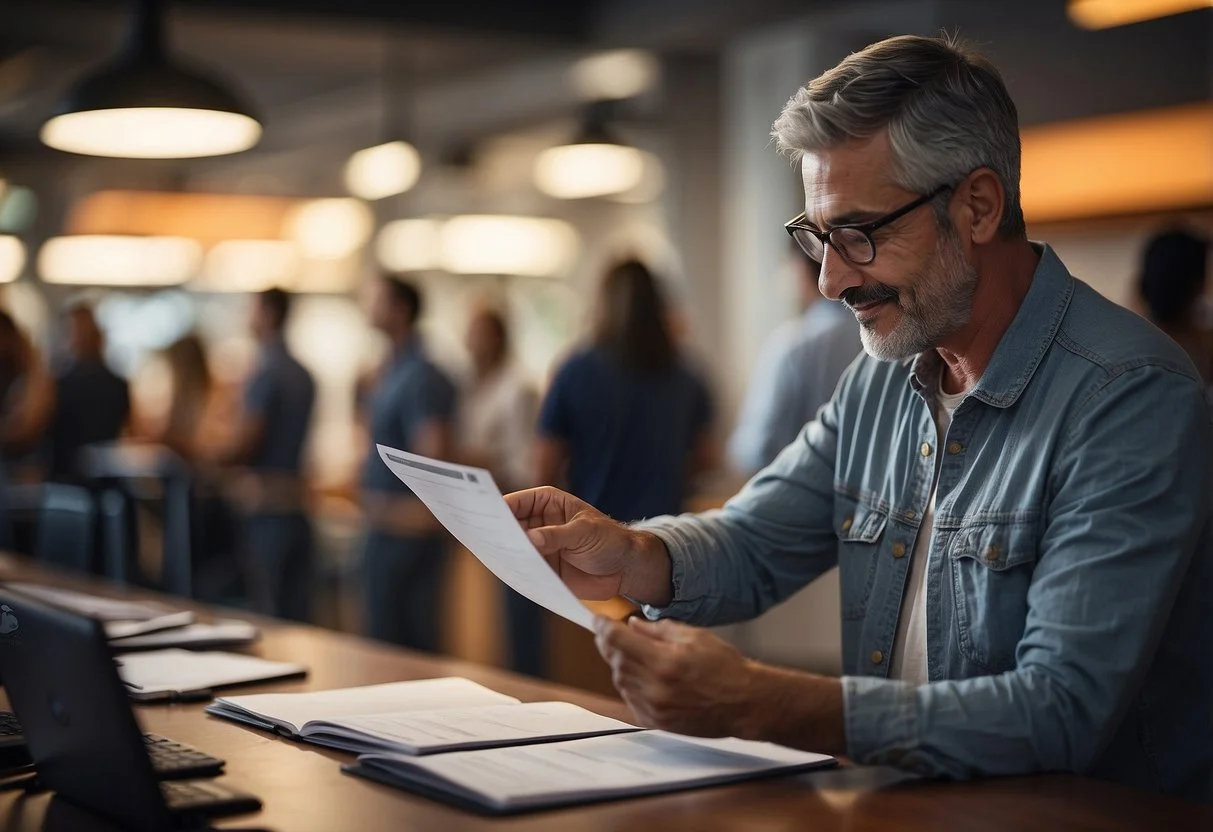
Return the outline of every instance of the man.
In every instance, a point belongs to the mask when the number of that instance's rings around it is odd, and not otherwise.
[[[730,460],[738,471],[748,476],[769,464],[783,448],[792,442],[803,427],[830,398],[842,374],[862,349],[859,332],[854,318],[843,305],[826,301],[818,289],[819,264],[793,243],[790,261],[796,273],[797,285],[804,311],[797,320],[790,321],[774,331],[763,344],[738,420],[728,446]]]
[[[448,458],[451,452],[456,397],[454,385],[428,358],[415,327],[423,309],[419,291],[409,283],[384,275],[373,285],[370,314],[372,324],[388,337],[392,349],[369,401],[370,440],[362,481],[367,527],[363,556],[367,629],[372,637],[431,652],[440,649],[440,599],[448,542],[437,523],[416,497],[385,467],[374,446],[380,444],[435,458]]]
[[[239,508],[245,513],[244,534],[247,573],[254,605],[259,612],[299,621],[309,621],[313,560],[312,531],[305,509],[306,487],[301,473],[303,452],[315,399],[314,377],[292,355],[285,342],[284,334],[291,306],[291,295],[274,287],[255,296],[250,328],[261,349],[257,364],[245,388],[242,419],[236,430],[236,441],[224,461],[244,467],[246,475],[238,481]]]
[[[104,337],[89,306],[79,305],[70,308],[65,315],[67,344],[70,361],[55,381],[55,410],[50,422],[48,479],[59,481],[75,481],[80,479],[79,458],[81,450],[89,444],[115,441],[127,425],[130,413],[130,400],[127,382],[109,369],[104,362]]]
[[[840,565],[844,677],[836,680],[752,663],[708,631],[673,621],[598,622],[598,643],[620,691],[642,723],[698,735],[733,735],[848,755],[858,763],[891,763],[933,776],[959,777],[1067,770],[1170,793],[1200,796],[1208,787],[1213,745],[1213,553],[1210,546],[1210,418],[1192,362],[1159,332],[1070,276],[1051,248],[1027,242],[1019,201],[1019,149],[1016,111],[997,72],[987,61],[944,40],[898,36],[854,54],[795,94],[774,125],[776,143],[801,164],[807,210],[788,226],[808,253],[822,261],[822,294],[845,303],[860,321],[865,350],[814,423],[720,511],[622,527],[554,488],[519,492],[508,499],[536,545],[581,598],[625,595],[645,604],[646,617],[714,624],[754,617],[834,564]]]

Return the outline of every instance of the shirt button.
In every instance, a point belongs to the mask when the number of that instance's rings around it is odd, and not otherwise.
[[[853,524],[853,518],[849,516],[842,521],[841,527],[844,532],[849,530]]]
[[[872,663],[878,665],[882,663],[884,657],[882,651],[878,650],[874,650],[870,655],[870,659]]]
[[[995,561],[999,558],[1001,551],[999,547],[995,545],[990,545],[985,552],[985,557],[987,561]]]
[[[962,444],[956,441],[952,441],[947,447],[948,453],[953,455],[960,454],[964,449]]]
[[[925,442],[921,445],[921,449],[920,449],[922,457],[927,457],[931,455],[932,451],[932,447],[929,443]]]
[[[892,547],[891,552],[894,558],[902,558],[906,553],[907,548],[905,544],[897,541]]]

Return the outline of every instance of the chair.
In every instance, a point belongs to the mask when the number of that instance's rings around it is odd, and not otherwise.
[[[143,585],[144,581],[139,567],[136,507],[134,500],[129,494],[119,488],[106,488],[99,493],[97,502],[100,561],[101,572],[107,577],[128,584]]]
[[[86,572],[96,572],[98,567],[97,546],[97,512],[94,497],[88,489],[72,485],[49,483],[42,486],[34,550],[34,557],[43,562]]]

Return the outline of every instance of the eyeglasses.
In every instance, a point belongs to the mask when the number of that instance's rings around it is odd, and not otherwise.
[[[823,232],[807,224],[804,212],[783,225],[789,234],[798,244],[807,256],[819,263],[823,260],[827,243],[845,259],[854,265],[868,265],[875,259],[876,251],[872,233],[927,203],[954,186],[943,185],[930,193],[920,197],[892,212],[868,223],[838,226]]]

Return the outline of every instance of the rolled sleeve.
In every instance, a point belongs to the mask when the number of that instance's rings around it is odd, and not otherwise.
[[[920,731],[917,700],[914,686],[907,683],[876,678],[847,676],[841,679],[844,704],[844,720],[847,742],[847,754],[851,759],[868,764],[884,764],[913,768],[912,760],[908,758],[919,744]]]

